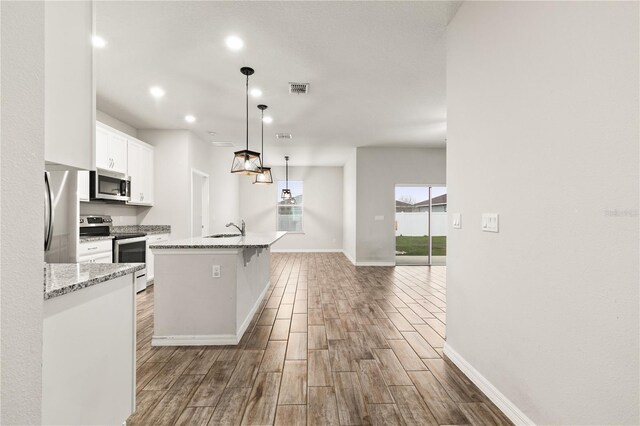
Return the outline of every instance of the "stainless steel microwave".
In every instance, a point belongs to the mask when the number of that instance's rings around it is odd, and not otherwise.
[[[130,201],[130,178],[116,173],[112,173],[101,170],[90,172],[90,200]]]

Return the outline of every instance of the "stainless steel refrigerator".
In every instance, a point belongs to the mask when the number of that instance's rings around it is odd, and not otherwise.
[[[77,246],[79,237],[79,206],[77,190],[78,184],[77,171],[45,171],[45,220],[44,229],[45,263],[76,263]]]

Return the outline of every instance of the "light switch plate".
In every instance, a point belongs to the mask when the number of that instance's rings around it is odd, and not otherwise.
[[[453,228],[457,229],[461,229],[461,213],[453,213]]]
[[[499,233],[499,215],[496,213],[482,213],[482,231],[487,232],[492,232]]]
[[[384,220],[384,216],[382,215],[378,215],[374,217],[374,220],[377,221],[382,221]]]

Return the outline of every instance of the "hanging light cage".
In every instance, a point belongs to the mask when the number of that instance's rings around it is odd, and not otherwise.
[[[242,67],[240,71],[242,74],[246,76],[246,146],[245,150],[238,151],[234,152],[234,157],[231,169],[231,173],[236,173],[242,175],[255,175],[261,172],[261,166],[260,153],[249,150],[248,145],[248,92],[249,94],[248,84],[249,76],[255,73],[251,67]]]
[[[284,202],[290,204],[295,204],[295,200],[292,196],[291,190],[289,189],[288,182],[288,166],[289,156],[285,156],[285,160],[286,164],[285,166],[286,178],[286,186],[282,191],[281,197]]]
[[[261,166],[260,161],[260,153],[254,151],[248,150],[243,150],[234,152],[234,157],[231,170],[231,173],[237,173],[241,175],[255,175],[260,173]]]
[[[272,184],[273,182],[271,171],[271,167],[264,167],[264,160],[265,156],[264,152],[264,111],[268,106],[261,104],[256,107],[261,110],[261,132],[262,155],[260,173],[255,175],[254,184]]]

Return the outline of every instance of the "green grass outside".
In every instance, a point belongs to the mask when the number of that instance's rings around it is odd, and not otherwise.
[[[397,255],[414,256],[428,256],[429,240],[428,236],[396,236],[396,252],[405,252],[403,253],[397,253]],[[432,238],[433,244],[432,256],[446,256],[446,236],[435,236]]]

